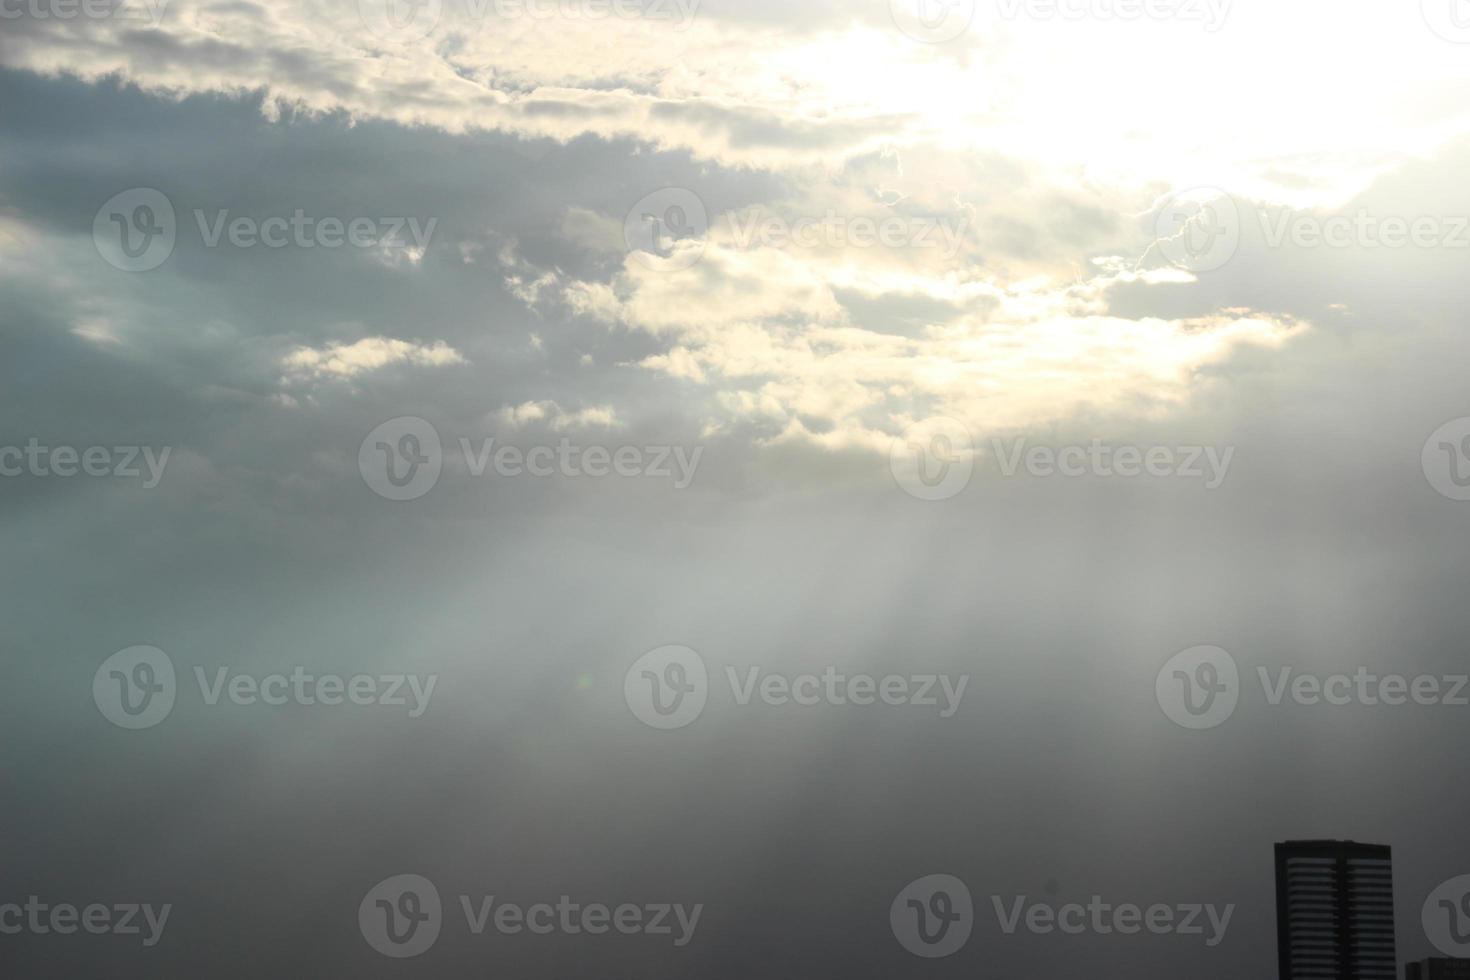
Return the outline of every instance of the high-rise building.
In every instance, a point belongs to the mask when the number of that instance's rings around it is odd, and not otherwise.
[[[1448,958],[1431,958],[1420,962],[1407,964],[1405,980],[1470,980],[1470,959]]]
[[[1275,846],[1279,968],[1281,980],[1393,980],[1397,979],[1391,847],[1343,841],[1298,841],[1279,843]]]

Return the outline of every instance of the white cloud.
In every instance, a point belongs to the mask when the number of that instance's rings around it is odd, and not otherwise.
[[[460,353],[440,340],[432,344],[381,337],[367,337],[350,344],[333,343],[323,348],[299,347],[284,357],[281,362],[290,379],[349,379],[393,365],[402,364],[421,367],[442,367],[468,363]]]
[[[419,42],[387,42],[364,27],[355,3],[215,0],[172,0],[156,28],[118,19],[10,20],[0,43],[0,65],[98,80],[113,74],[158,93],[265,92],[267,114],[336,112],[458,132],[492,129],[565,142],[585,134],[634,140],[732,166],[831,172],[862,155],[896,150],[961,159],[997,150],[1025,164],[1027,176],[1061,186],[1223,185],[1261,199],[1302,206],[1347,195],[1414,154],[1424,155],[1470,126],[1462,52],[1429,31],[1412,4],[1364,5],[1345,17],[1340,5],[1323,0],[1232,6],[1222,30],[1166,20],[1123,23],[983,17],[968,36],[948,45],[916,45],[887,23],[885,4],[827,19],[824,31],[796,4],[781,15],[796,31],[704,9],[684,28],[659,20],[473,17],[451,2],[435,29]],[[1097,79],[1096,89],[1081,94],[1076,79]],[[1368,70],[1341,52],[1365,51]],[[607,230],[583,226],[582,232],[603,239]]]
[[[722,431],[734,424],[747,426],[763,442],[801,442],[830,449],[877,448],[912,420],[939,413],[966,421],[977,435],[1032,429],[1083,416],[1152,419],[1185,406],[1201,385],[1202,373],[1229,360],[1243,347],[1278,349],[1308,328],[1292,317],[1235,308],[1187,318],[1125,317],[1109,312],[1109,292],[1120,284],[1179,285],[1193,278],[1133,271],[1123,260],[1100,260],[1092,278],[1064,282],[1038,277],[1008,286],[978,274],[929,276],[913,271],[884,274],[840,264],[840,257],[766,248],[740,251],[711,243],[702,261],[689,269],[658,272],[631,258],[609,284],[568,281],[558,287],[569,309],[667,341],[668,349],[637,362],[642,368],[702,386],[709,397],[708,427]],[[876,330],[833,293],[833,280],[843,281],[873,305],[909,303],[917,295],[928,300],[906,334]],[[518,409],[519,413],[544,412],[543,402]]]
[[[623,424],[614,409],[608,406],[592,406],[573,411],[566,411],[553,400],[529,401],[516,405],[503,407],[496,414],[496,420],[503,425],[519,428],[542,422],[554,431],[561,432],[579,429],[599,428],[610,429],[621,428]]]

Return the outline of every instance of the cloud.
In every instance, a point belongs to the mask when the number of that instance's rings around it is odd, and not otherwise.
[[[1205,31],[1188,22],[1080,23],[987,16],[953,45],[919,45],[895,28],[881,2],[857,13],[769,6],[756,14],[725,4],[705,4],[693,19],[500,16],[495,5],[446,3],[442,17],[422,39],[374,35],[355,4],[173,0],[155,25],[123,19],[12,19],[0,44],[0,65],[98,80],[114,76],[162,95],[255,93],[270,118],[337,113],[459,133],[493,130],[566,142],[588,135],[688,153],[723,166],[829,172],[865,155],[902,149],[926,154],[997,146],[1039,179],[1056,185],[1225,184],[1264,200],[1300,205],[1344,197],[1415,155],[1425,155],[1470,124],[1457,54],[1415,17],[1373,8],[1348,19],[1316,0],[1269,11],[1232,10],[1233,18],[1270,18],[1248,30]],[[1353,71],[1336,54],[1356,44],[1373,45],[1388,62],[1375,72]],[[1272,70],[1200,69],[1183,84],[1167,84],[1171,71],[1265,62]],[[1352,115],[1324,111],[1315,92],[1329,83]],[[1107,78],[1099,98],[1079,98],[1072,78]],[[1068,73],[1035,71],[1038,62],[1069,65]],[[1419,101],[1413,115],[1398,110],[1410,96]]]
[[[644,369],[697,386],[706,431],[743,430],[761,444],[801,443],[819,449],[885,451],[890,438],[917,419],[938,413],[964,421],[977,436],[1034,430],[1076,418],[1157,419],[1188,404],[1214,368],[1230,361],[1243,348],[1279,351],[1310,329],[1305,318],[1232,306],[1186,317],[1122,316],[1109,311],[1110,297],[1120,286],[1198,284],[1194,275],[1132,270],[1123,259],[1099,259],[1090,277],[1068,281],[1041,277],[1009,285],[973,268],[959,272],[909,266],[902,256],[886,271],[865,249],[741,248],[712,236],[691,266],[631,256],[606,282],[574,280],[560,274],[542,275],[538,310],[560,302],[567,313],[650,335],[662,349],[635,362]],[[902,333],[890,329],[892,313],[908,304],[914,321]],[[512,284],[535,273],[525,259],[514,256]]]
[[[1220,642],[1252,667],[1463,673],[1470,521],[1426,482],[1419,453],[1429,432],[1467,412],[1465,250],[1271,249],[1250,207],[1318,209],[1387,168],[1352,204],[1382,215],[1470,214],[1465,154],[1406,159],[1465,127],[1464,52],[1429,35],[1416,4],[1235,4],[1251,45],[1170,25],[988,24],[944,50],[893,37],[884,2],[710,0],[682,35],[645,24],[454,24],[417,44],[369,37],[345,5],[174,2],[160,28],[7,20],[1,39],[0,133],[0,410],[11,443],[175,447],[164,482],[0,478],[9,641],[28,681],[8,720],[46,754],[24,753],[13,879],[74,897],[98,893],[74,842],[96,840],[96,799],[116,839],[152,839],[186,825],[263,827],[258,848],[225,837],[134,861],[141,889],[170,897],[201,941],[166,944],[133,963],[124,948],[44,941],[7,946],[14,975],[321,975],[374,969],[350,918],[368,881],[409,866],[449,887],[699,897],[713,933],[676,965],[656,946],[613,942],[597,962],[624,976],[866,975],[904,956],[881,929],[838,943],[749,941],[792,934],[791,909],[816,910],[822,930],[864,921],[938,854],[1011,894],[1219,895],[1241,903],[1241,936],[1205,961],[1177,943],[1143,950],[1148,974],[1206,978],[1262,975],[1273,951],[1269,905],[1268,839],[1366,813],[1376,835],[1412,842],[1401,868],[1413,903],[1463,849],[1459,814],[1463,718],[1434,711],[1351,720],[1255,704],[1211,744],[1174,736],[1152,702],[1158,665],[1185,645]],[[411,733],[377,710],[176,712],[146,794],[99,744],[86,684],[102,657],[131,643],[157,643],[189,668],[440,673],[450,708]],[[984,702],[942,731],[883,711],[713,711],[657,766],[622,697],[627,665],[658,643],[688,643],[712,667],[971,673]],[[359,250],[205,248],[188,217],[195,207],[260,218],[300,207],[313,214],[439,217],[433,242],[393,266]],[[705,447],[696,481],[472,475],[459,450],[549,432],[636,447]],[[1005,476],[986,449],[1013,434],[1031,445],[1228,446],[1237,449],[1228,482]],[[1248,217],[1237,257],[1210,274],[1134,266],[1150,242],[1146,208],[1182,181],[1227,185]],[[956,251],[738,240],[723,215],[822,216],[969,219]],[[919,502],[895,487],[887,454],[908,423],[937,413],[964,419],[977,438],[973,480],[952,500]],[[156,186],[176,203],[181,234],[167,264],[136,276],[106,265],[90,238],[97,207],[131,186]],[[671,184],[697,190],[714,223],[687,269],[627,256],[621,228],[634,201]],[[384,501],[364,478],[365,436],[405,415],[433,424],[448,458],[434,490],[412,502]],[[991,973],[1061,976],[1083,959],[1105,976],[1140,972],[1137,944],[987,943]],[[504,943],[499,972],[532,977],[586,972],[581,946]],[[1203,858],[1194,840],[1137,839],[1140,813],[1216,831]],[[482,969],[485,950],[446,936],[434,968],[449,975]],[[298,902],[261,901],[252,883],[294,882],[303,866],[316,872]],[[651,819],[635,803],[674,794],[690,819]],[[486,850],[485,813],[504,834],[548,845]],[[382,792],[383,759],[446,760],[401,767],[402,791]],[[881,862],[850,860],[877,838],[894,844]],[[357,839],[342,837],[339,801],[361,816]],[[283,820],[310,855],[270,838]],[[324,770],[333,772],[332,806],[315,806]],[[1027,752],[976,751],[1001,735]],[[590,798],[612,808],[568,824]],[[754,758],[769,798],[748,792]]]
[[[614,409],[608,406],[591,406],[573,411],[566,411],[553,400],[526,401],[518,405],[502,407],[496,414],[496,418],[501,424],[517,428],[541,423],[557,432],[592,428],[615,429],[623,426]]]
[[[349,344],[333,343],[322,349],[301,347],[283,357],[282,364],[290,377],[312,379],[350,379],[394,365],[403,364],[420,367],[441,367],[467,364],[462,355],[442,341],[427,344],[382,337],[368,337]]]

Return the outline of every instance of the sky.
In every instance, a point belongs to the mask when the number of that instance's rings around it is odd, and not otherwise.
[[[1458,0],[420,0],[0,0],[0,616],[5,654],[0,945],[8,976],[810,977],[1075,975],[1267,978],[1277,969],[1273,842],[1339,837],[1394,845],[1399,960],[1470,953],[1470,845],[1463,834],[1470,515],[1470,11]],[[599,935],[574,915],[540,934],[492,911],[563,898],[644,916]],[[25,910],[37,902],[113,909],[95,934]],[[1160,931],[1119,929],[1117,905],[1175,910]],[[128,932],[116,908],[170,908],[163,924]],[[1048,929],[1046,910],[1113,907]],[[937,943],[923,923],[960,907]]]

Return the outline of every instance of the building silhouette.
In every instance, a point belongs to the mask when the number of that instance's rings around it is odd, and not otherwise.
[[[1417,963],[1406,964],[1405,980],[1470,980],[1470,959],[1448,958],[1430,958]]]
[[[1283,842],[1275,845],[1279,974],[1281,980],[1397,980],[1391,850],[1390,846],[1320,840]]]

